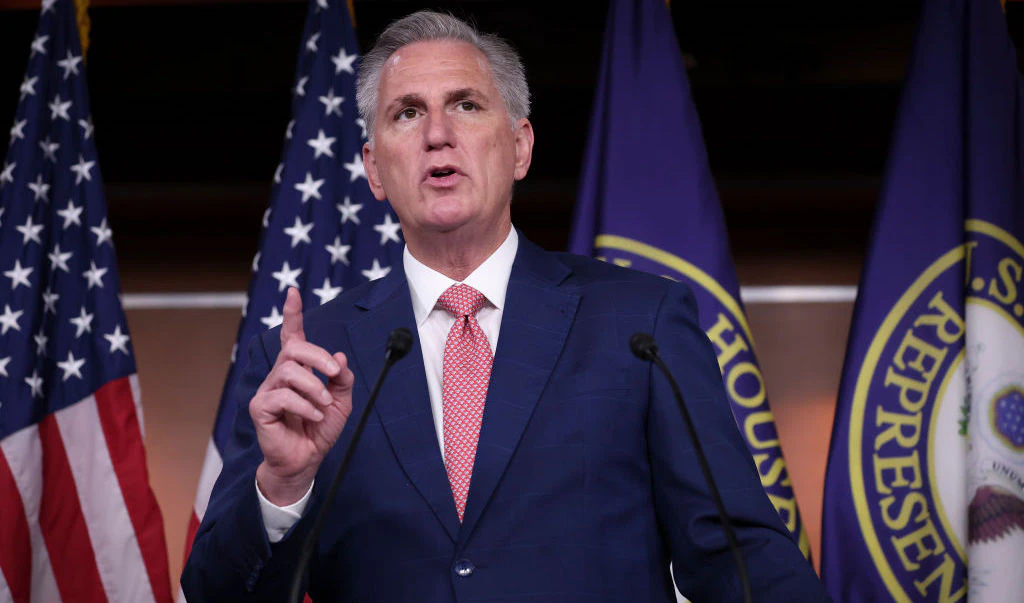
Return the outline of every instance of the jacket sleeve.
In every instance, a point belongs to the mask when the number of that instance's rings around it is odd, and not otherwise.
[[[658,312],[653,334],[659,344],[661,357],[677,380],[746,561],[754,600],[792,602],[829,600],[810,564],[803,556],[765,494],[752,459],[733,418],[714,351],[697,320],[696,304],[687,286],[671,284]],[[728,547],[722,525],[703,476],[679,408],[666,378],[652,363],[650,381],[648,444],[656,509],[662,531],[670,547],[675,579],[680,592],[693,600],[742,601],[742,591],[734,559]]]
[[[236,412],[232,436],[223,454],[223,467],[214,487],[207,510],[196,535],[181,578],[181,585],[189,603],[232,601],[285,601],[302,544],[311,522],[307,519],[316,512],[315,493],[303,517],[280,542],[271,545],[264,526],[256,491],[255,472],[263,458],[248,411],[248,403],[270,370],[270,359],[258,335],[249,344],[248,364],[239,381],[234,397]]]

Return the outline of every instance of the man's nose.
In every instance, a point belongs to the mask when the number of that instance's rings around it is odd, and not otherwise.
[[[433,111],[427,114],[425,118],[425,124],[424,137],[427,150],[438,149],[445,147],[454,147],[456,142],[456,137],[451,117],[443,110],[441,111]]]

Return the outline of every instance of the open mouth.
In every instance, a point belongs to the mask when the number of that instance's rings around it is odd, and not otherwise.
[[[439,169],[430,172],[431,178],[444,178],[451,175],[455,173],[455,169]]]

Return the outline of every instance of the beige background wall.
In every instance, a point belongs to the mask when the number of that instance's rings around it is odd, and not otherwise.
[[[185,535],[196,487],[237,328],[240,311],[233,309],[199,310],[129,310],[128,319],[135,348],[142,390],[151,482],[163,513],[172,577],[180,575]],[[779,433],[817,566],[820,555],[820,524],[823,482],[836,394],[852,306],[849,302],[816,304],[749,304],[748,313]]]

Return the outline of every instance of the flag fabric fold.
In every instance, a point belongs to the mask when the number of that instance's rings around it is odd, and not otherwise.
[[[1024,107],[1016,54],[998,0],[925,0],[907,74],[851,328],[832,437],[825,488],[822,577],[836,601],[866,600],[1024,602],[1024,371],[1024,300],[1021,285],[1024,268],[1024,195],[1021,147],[1024,142]]]
[[[140,396],[133,348],[119,294],[120,285],[97,156],[75,8],[73,0],[44,0],[0,176],[0,341],[0,601],[167,602],[171,601],[166,548],[160,512],[148,483]]]
[[[729,247],[723,214],[707,159],[698,116],[690,94],[686,71],[666,3],[661,0],[613,0],[610,6],[600,72],[570,243],[570,251],[685,282],[693,291],[699,305],[699,321],[715,348],[734,415],[751,453],[768,496],[806,557],[810,555],[809,542],[787,471],[742,302]]]
[[[235,383],[245,367],[244,351],[249,340],[258,333],[281,324],[286,289],[292,285],[301,291],[304,309],[332,300],[344,289],[385,276],[402,257],[403,243],[398,220],[388,204],[375,201],[367,184],[361,150],[366,137],[366,125],[358,116],[355,95],[358,48],[349,10],[345,0],[311,0],[299,52],[295,83],[292,89],[292,118],[286,129],[282,160],[274,173],[271,203],[264,216],[261,240],[253,261],[248,296],[200,479],[186,543],[186,559],[222,464],[220,452],[229,440],[234,416],[247,401],[234,399]]]

